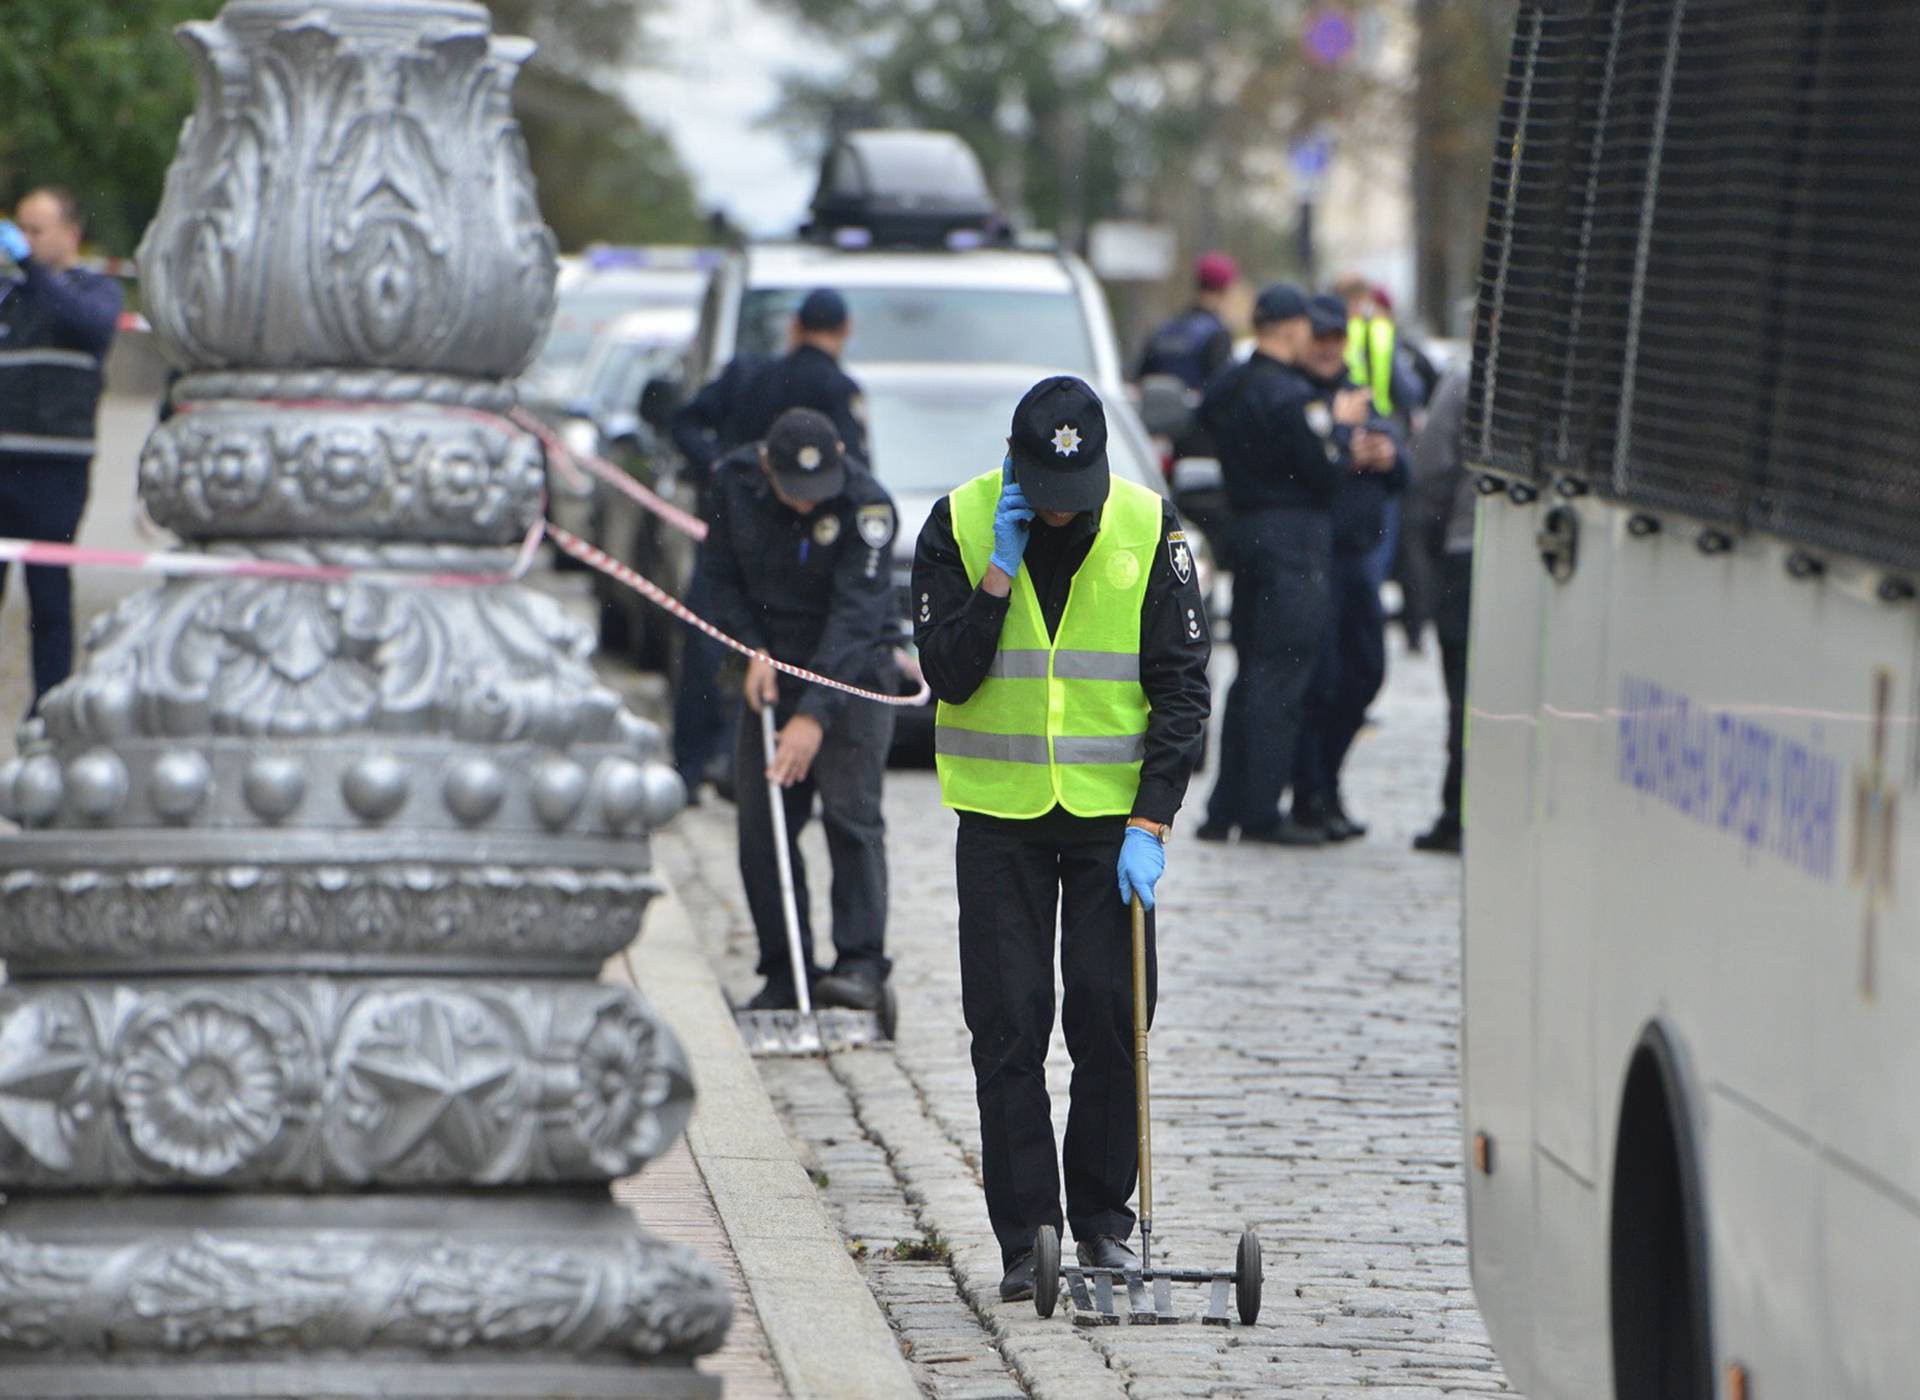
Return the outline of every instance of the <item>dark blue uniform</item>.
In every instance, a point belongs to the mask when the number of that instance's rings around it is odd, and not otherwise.
[[[1198,417],[1216,444],[1232,519],[1226,530],[1227,562],[1234,576],[1231,628],[1238,666],[1224,706],[1219,771],[1203,830],[1213,836],[1237,827],[1256,840],[1280,830],[1279,798],[1293,767],[1306,695],[1326,641],[1332,606],[1333,505],[1346,471],[1343,430],[1335,430],[1314,385],[1292,368],[1260,352],[1215,377],[1208,387]]]
[[[776,658],[858,686],[891,692],[898,675],[891,653],[897,630],[890,561],[897,521],[890,495],[857,463],[849,460],[846,488],[804,516],[777,500],[754,451],[743,448],[717,464],[709,492],[709,534],[700,565],[713,620],[722,630]],[[802,945],[809,967],[813,957],[807,885],[797,841],[818,793],[833,872],[831,899],[837,974],[883,980],[891,967],[883,951],[888,899],[881,789],[895,718],[893,709],[781,675],[776,720],[783,724],[796,713],[818,719],[826,735],[807,779],[784,791]],[[779,985],[791,981],[771,819],[763,783],[749,780],[766,768],[759,719],[742,709],[735,756],[740,869],[761,946],[760,974]]]
[[[1306,697],[1293,771],[1293,814],[1304,825],[1321,825],[1340,808],[1339,781],[1345,759],[1385,678],[1384,616],[1376,557],[1410,475],[1403,449],[1389,472],[1353,471],[1348,450],[1349,429],[1335,428],[1331,436],[1343,466],[1332,504],[1331,603],[1319,667]],[[1330,418],[1333,395],[1354,385],[1346,380],[1323,382],[1307,378],[1316,405]],[[1371,416],[1368,430],[1389,436],[1400,446],[1398,429],[1390,419]]]
[[[780,358],[745,353],[732,359],[721,373],[675,413],[668,428],[673,441],[695,470],[705,498],[708,478],[721,458],[741,447],[762,440],[778,417],[790,408],[811,408],[825,415],[834,425],[848,455],[864,464],[869,461],[861,389],[832,356],[815,346],[802,345]],[[720,751],[729,720],[728,708],[721,702],[717,681],[725,650],[702,634],[687,636],[674,707],[674,762],[690,793],[696,792],[710,762]],[[687,603],[696,612],[707,615],[712,603],[703,583],[704,570],[698,563]]]
[[[123,296],[115,280],[78,268],[55,274],[28,259],[18,280],[0,284],[0,535],[72,543],[85,507],[103,365],[117,326]],[[30,566],[24,568],[30,608],[35,701],[70,674],[72,649],[71,580],[66,567]],[[0,563],[0,587],[4,584],[5,566]]]
[[[1196,304],[1161,325],[1149,338],[1137,366],[1136,379],[1152,374],[1173,375],[1192,389],[1202,389],[1232,357],[1232,336],[1218,316]]]

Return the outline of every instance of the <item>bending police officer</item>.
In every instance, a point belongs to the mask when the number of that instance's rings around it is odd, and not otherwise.
[[[672,415],[668,432],[704,488],[718,460],[743,446],[763,440],[779,416],[791,408],[810,408],[828,418],[848,452],[869,468],[864,403],[859,385],[842,370],[839,360],[853,329],[845,299],[832,288],[817,288],[802,300],[788,330],[789,350],[780,358],[746,352],[731,359],[720,375]],[[725,654],[719,644],[695,632],[686,638],[674,711],[674,760],[691,796],[695,796],[712,760],[721,750],[728,721],[727,707],[721,703],[717,680]],[[702,592],[698,563],[689,604],[697,612],[711,606]]]
[[[988,1213],[1004,1258],[1003,1300],[1032,1296],[1034,1234],[1043,1223],[1060,1229],[1063,1164],[1067,1222],[1084,1261],[1112,1268],[1133,1263],[1131,1198],[1138,1168],[1131,1038],[1130,895],[1152,908],[1170,826],[1200,755],[1208,712],[1210,636],[1188,546],[1174,510],[1146,487],[1108,476],[1104,408],[1087,384],[1064,375],[1037,383],[1015,409],[1006,463],[960,487],[936,505],[919,537],[912,580],[916,636],[927,681],[937,698],[936,753],[943,801],[960,813],[956,851],[962,1008],[971,1035]],[[1053,1027],[1056,910],[1064,988],[1061,1015],[1074,1069],[1063,1157],[1057,1157],[1044,1066]],[[1154,989],[1152,913],[1148,916],[1148,1004]]]
[[[758,971],[767,979],[749,1009],[789,1009],[798,1003],[787,946],[770,809],[749,775],[764,773],[782,786],[805,966],[819,1003],[876,1010],[891,966],[884,952],[888,889],[881,787],[895,719],[892,709],[779,674],[762,658],[748,666],[735,754],[736,814],[741,872],[761,951]],[[810,409],[781,414],[762,444],[750,445],[722,460],[712,482],[708,538],[701,565],[715,625],[770,656],[864,688],[887,688],[893,680],[890,548],[897,526],[892,500],[861,464],[847,456],[831,421]],[[797,842],[818,795],[832,867],[831,907],[837,962],[830,976],[815,974],[805,866]],[[773,704],[780,726],[772,768],[765,764],[758,713]]]

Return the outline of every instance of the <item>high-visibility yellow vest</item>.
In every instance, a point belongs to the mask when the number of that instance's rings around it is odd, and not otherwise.
[[[1150,706],[1140,676],[1141,610],[1162,523],[1162,500],[1146,487],[1114,478],[1090,551],[1074,577],[1057,631],[1051,637],[1027,570],[1016,571],[998,647],[988,678],[965,703],[937,706],[936,766],[946,806],[1015,820],[1039,817],[1057,805],[1081,817],[1130,814],[1139,783]],[[993,521],[1003,476],[998,468],[963,485],[949,496],[954,533],[969,579],[977,587],[987,570],[993,547]]]
[[[1365,318],[1356,316],[1349,319],[1346,352],[1347,369],[1354,383],[1372,388],[1375,411],[1384,417],[1393,413],[1392,383],[1395,343],[1395,327],[1393,321],[1385,317]]]

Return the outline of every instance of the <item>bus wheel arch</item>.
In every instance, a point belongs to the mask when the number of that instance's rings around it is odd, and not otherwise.
[[[1698,1100],[1682,1044],[1670,1025],[1658,1017],[1644,1027],[1623,1077],[1617,1126],[1609,1230],[1610,1317],[1615,1394],[1625,1400],[1712,1400],[1714,1394],[1707,1217],[1696,1126]]]

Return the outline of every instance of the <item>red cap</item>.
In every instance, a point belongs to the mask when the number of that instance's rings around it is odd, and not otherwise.
[[[1224,290],[1238,279],[1239,271],[1237,264],[1231,256],[1223,252],[1212,251],[1201,254],[1197,259],[1195,266],[1197,284],[1200,290],[1214,292]]]

